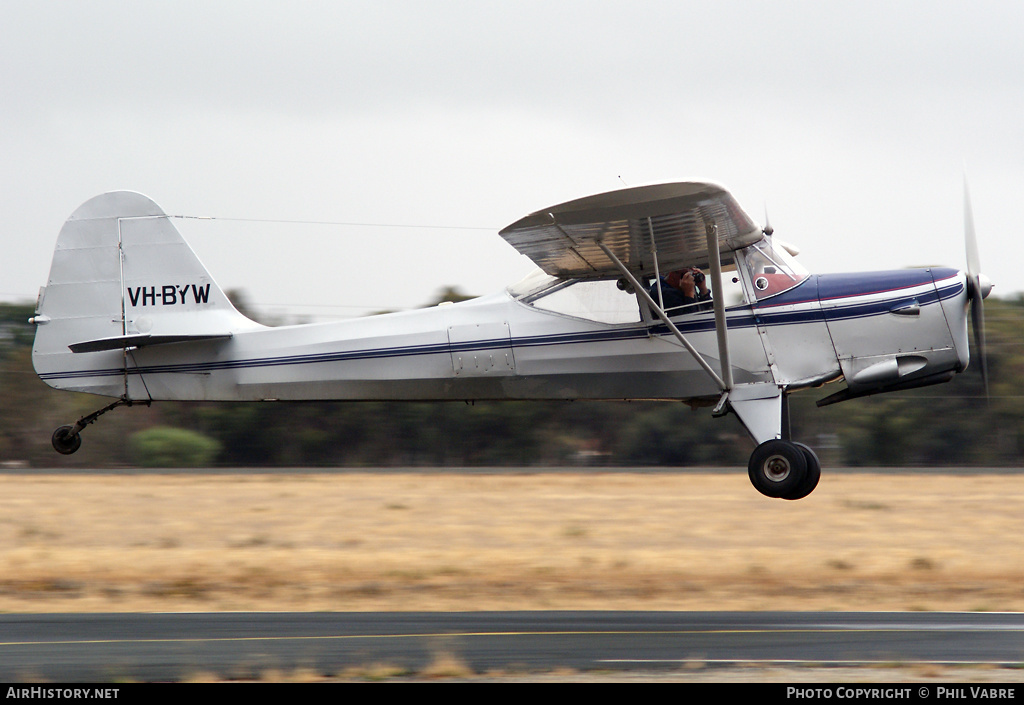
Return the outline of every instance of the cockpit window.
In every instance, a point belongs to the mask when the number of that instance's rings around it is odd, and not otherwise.
[[[773,245],[766,238],[744,250],[744,259],[756,299],[760,300],[793,288],[808,277],[807,271],[784,249]]]
[[[536,286],[523,286],[527,280],[509,289],[510,293],[521,302],[542,310],[603,323],[614,324],[640,322],[641,315],[636,294],[620,289],[615,280],[566,280],[550,277],[544,280],[538,278],[529,283]]]

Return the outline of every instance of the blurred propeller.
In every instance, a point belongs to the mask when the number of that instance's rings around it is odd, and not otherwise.
[[[967,265],[968,295],[975,340],[980,362],[982,377],[986,399],[989,395],[986,342],[984,323],[983,299],[987,297],[993,286],[991,281],[980,272],[980,259],[975,231],[973,213],[968,184],[965,176],[964,183],[964,222]]]

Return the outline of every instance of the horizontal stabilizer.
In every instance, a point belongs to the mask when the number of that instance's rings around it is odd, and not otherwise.
[[[68,346],[71,351],[77,353],[84,353],[127,348],[215,339],[224,339],[232,337],[232,333],[222,334],[203,334],[163,335],[137,334],[111,337],[75,343]]]

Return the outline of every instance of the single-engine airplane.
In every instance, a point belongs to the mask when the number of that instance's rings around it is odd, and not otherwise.
[[[537,211],[504,228],[499,234],[540,269],[502,292],[460,303],[331,323],[268,327],[249,320],[234,308],[163,211],[150,199],[135,192],[110,192],[87,201],[70,216],[59,235],[48,281],[40,292],[35,315],[34,367],[41,379],[54,388],[116,398],[113,403],[53,432],[52,445],[61,454],[78,450],[83,429],[113,407],[163,400],[252,401],[333,400],[674,400],[712,408],[715,416],[734,412],[756,445],[747,466],[753,486],[766,496],[792,500],[806,497],[820,481],[821,465],[812,449],[790,438],[788,397],[793,391],[845,380],[845,387],[818,401],[818,405],[945,382],[966,369],[969,359],[967,321],[970,308],[983,360],[982,300],[993,286],[980,272],[969,198],[964,187],[968,270],[928,268],[847,274],[809,275],[794,259],[796,251],[753,222],[724,188],[710,183],[665,183],[598,194]],[[671,309],[656,283],[667,273],[693,268],[707,269],[712,301]],[[736,302],[726,302],[724,271],[738,293]]]

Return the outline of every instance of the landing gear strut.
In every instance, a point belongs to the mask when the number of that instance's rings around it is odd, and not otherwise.
[[[752,453],[748,466],[748,472],[751,482],[758,491],[769,497],[791,500],[801,499],[811,493],[818,484],[821,470],[820,463],[815,453],[806,445],[782,439],[773,439],[760,444]]]
[[[73,425],[67,425],[57,428],[52,435],[51,441],[54,448],[57,452],[66,455],[74,454],[80,447],[82,442],[80,432],[88,425],[96,421],[98,417],[121,405],[132,406],[133,400],[122,398],[99,410],[81,418]]]

